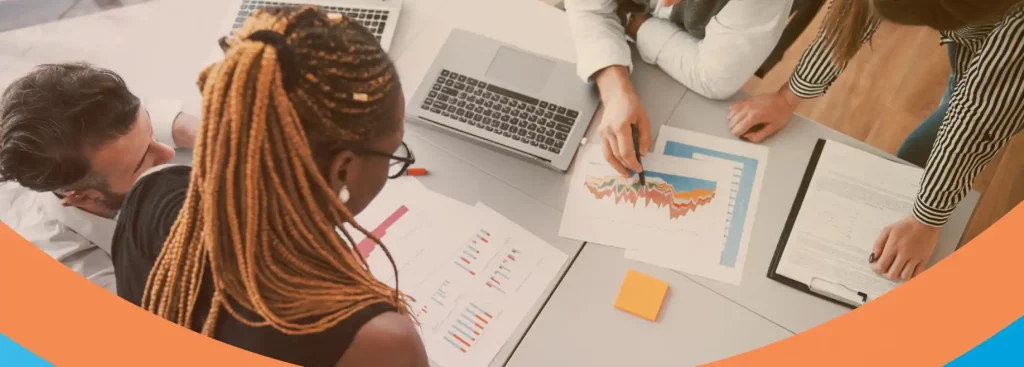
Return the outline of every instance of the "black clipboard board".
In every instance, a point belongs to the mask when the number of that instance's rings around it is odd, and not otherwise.
[[[775,252],[773,256],[768,270],[767,277],[776,281],[817,297],[848,308],[854,309],[858,306],[849,303],[826,295],[820,292],[811,289],[810,285],[787,277],[777,273],[776,271],[787,244],[799,212],[812,179],[821,154],[827,141],[823,139],[818,139],[809,161],[798,192],[795,198]],[[866,299],[866,295],[861,293],[862,296]]]

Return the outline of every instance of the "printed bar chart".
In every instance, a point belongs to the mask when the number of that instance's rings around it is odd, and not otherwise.
[[[491,232],[485,229],[480,229],[469,238],[461,249],[457,259],[453,262],[458,266],[474,277],[483,265],[484,267],[487,261],[489,261],[497,251],[497,245],[494,241]]]
[[[446,287],[451,284],[449,280],[444,280],[441,285],[434,293],[431,298],[432,301],[442,307],[444,307],[446,303],[445,300],[445,294],[446,296],[445,289]]]
[[[402,205],[386,219],[375,228],[371,233],[379,239],[384,239],[388,229],[402,218],[409,210],[406,206]],[[356,247],[359,252],[364,258],[368,258],[375,248],[376,248],[377,244],[372,238],[368,237],[358,243]]]
[[[486,286],[502,294],[511,294],[517,292],[519,288],[536,268],[539,259],[524,253],[519,249],[514,247],[508,247],[496,260],[492,267],[488,277],[485,281]]]
[[[443,339],[460,352],[465,353],[469,352],[476,343],[481,337],[489,325],[494,320],[495,315],[481,307],[475,303],[470,301],[458,310],[458,317],[452,322]]]

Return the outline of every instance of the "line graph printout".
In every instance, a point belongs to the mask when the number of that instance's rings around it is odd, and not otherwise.
[[[595,146],[582,153],[574,169],[559,234],[565,237],[622,248],[641,248],[658,245],[691,247],[693,251],[709,246],[720,251],[728,212],[727,194],[732,170],[727,166],[709,162],[655,155],[643,159],[647,186],[642,186],[637,175],[626,178],[618,174],[604,159],[599,146]]]
[[[723,194],[728,200],[728,208],[721,250],[716,253],[705,253],[700,256],[679,254],[677,249],[665,246],[648,248],[643,250],[627,250],[625,254],[627,258],[694,274],[736,285],[740,284],[747,251],[753,225],[764,173],[767,167],[769,151],[767,147],[717,137],[681,129],[664,126],[660,130],[654,153],[714,163],[730,167],[732,171],[728,192]]]

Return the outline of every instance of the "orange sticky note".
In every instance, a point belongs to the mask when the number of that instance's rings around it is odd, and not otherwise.
[[[668,284],[665,282],[634,270],[629,270],[621,287],[620,292],[615,302],[615,307],[621,310],[625,311],[653,322],[656,321],[668,289]]]

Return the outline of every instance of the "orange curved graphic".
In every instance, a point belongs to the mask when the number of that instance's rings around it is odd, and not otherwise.
[[[78,275],[36,248],[5,225],[0,224],[0,332],[30,351],[57,366],[83,366],[87,365],[124,366],[138,365],[159,366],[289,366],[284,363],[236,348],[175,325],[127,302]]]
[[[715,366],[759,366],[776,365],[799,366],[860,366],[880,362],[886,365],[942,365],[954,359],[1004,328],[1024,313],[1024,293],[1017,291],[1024,276],[1024,247],[1021,243],[1024,204],[1019,206],[965,247],[913,280],[858,309],[820,326],[771,345],[711,364]],[[0,332],[22,346],[55,365],[168,365],[282,366],[286,364],[226,345],[170,323],[130,304],[94,285],[44,254],[4,225],[0,225]]]

